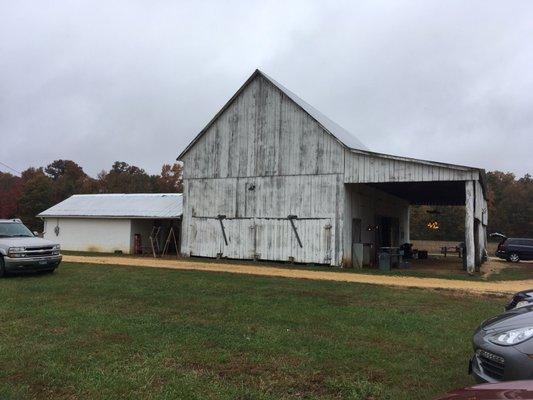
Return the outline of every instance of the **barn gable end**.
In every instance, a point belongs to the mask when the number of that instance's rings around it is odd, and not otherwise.
[[[344,173],[344,149],[348,147],[322,125],[333,126],[334,123],[324,118],[319,121],[291,97],[296,95],[283,88],[258,70],[244,85],[178,158],[185,163],[184,178],[215,178],[310,174]]]

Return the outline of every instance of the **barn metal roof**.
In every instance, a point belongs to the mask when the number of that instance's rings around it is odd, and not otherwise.
[[[361,150],[368,150],[368,148],[356,137],[351,133],[333,121],[285,87],[263,72],[259,71],[263,76],[274,84],[280,90],[303,109],[324,128],[331,134],[337,138],[341,143],[350,148]]]
[[[74,195],[39,214],[38,217],[74,217],[97,218],[123,218],[156,219],[179,218],[182,216],[182,194],[168,193],[170,194],[92,194]]]
[[[262,76],[276,87],[283,93],[293,101],[315,120],[331,135],[344,146],[356,150],[368,150],[368,148],[356,137],[348,131],[327,117],[319,111],[282,85],[258,69],[257,69],[222,108],[181,153],[176,160],[180,160],[194,145],[200,138],[218,118],[233,102],[240,94],[250,82],[258,76]]]

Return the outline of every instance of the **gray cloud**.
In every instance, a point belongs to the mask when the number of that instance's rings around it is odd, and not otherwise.
[[[263,70],[350,131],[375,151],[515,172],[519,175],[533,171],[531,152],[533,145],[533,3],[528,1],[367,1],[327,3],[320,1],[221,2],[77,1],[0,1],[0,160],[20,170],[61,158],[75,159],[92,175],[121,159],[157,173],[162,163],[170,163],[257,67]]]

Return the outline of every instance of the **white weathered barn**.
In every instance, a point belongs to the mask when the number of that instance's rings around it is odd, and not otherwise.
[[[151,245],[149,237],[154,226],[162,226],[158,238],[159,242],[164,241],[171,226],[177,231],[176,235],[179,240],[182,211],[182,194],[88,194],[86,195],[74,195],[43,212],[38,215],[44,220],[44,238],[59,242],[63,250],[99,252],[114,252],[119,251],[125,254],[132,254],[138,245],[149,254]]]
[[[177,158],[184,163],[184,187],[182,241],[182,254],[196,256],[289,261],[347,266],[367,262],[380,247],[397,246],[409,241],[409,205],[466,205],[465,225],[468,266],[472,271],[475,261],[480,262],[486,245],[487,204],[482,169],[375,153],[368,150],[359,140],[261,71],[257,70]]]

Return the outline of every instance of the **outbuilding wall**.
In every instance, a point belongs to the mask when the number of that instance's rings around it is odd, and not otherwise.
[[[127,219],[75,218],[44,218],[44,238],[59,242],[63,250],[97,252],[110,252],[121,251],[125,254],[129,254],[131,247],[131,221]],[[60,228],[57,236],[55,230],[56,226]]]

